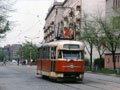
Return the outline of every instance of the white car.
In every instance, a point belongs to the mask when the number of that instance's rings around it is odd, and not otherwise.
[[[12,63],[17,63],[17,61],[16,60],[12,60]]]

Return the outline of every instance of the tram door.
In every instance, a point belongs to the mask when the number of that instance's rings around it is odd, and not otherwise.
[[[56,47],[51,47],[51,72],[55,72],[55,68],[56,58]]]

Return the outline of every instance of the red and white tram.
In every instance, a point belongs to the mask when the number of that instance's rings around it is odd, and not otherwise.
[[[59,80],[60,79],[67,80],[65,79],[70,80],[82,80],[84,75],[84,44],[81,42],[77,41],[65,40],[60,40],[62,41],[57,41],[44,44],[38,48],[38,52],[37,67],[37,74],[39,75],[46,76],[50,78]]]

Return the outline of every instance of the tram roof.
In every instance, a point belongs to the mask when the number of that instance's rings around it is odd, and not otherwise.
[[[66,44],[79,44],[80,46],[84,46],[84,44],[83,43],[79,41],[69,40],[60,40],[56,41],[47,43],[41,45],[40,47],[44,47],[47,46],[45,47],[50,46],[54,46]]]

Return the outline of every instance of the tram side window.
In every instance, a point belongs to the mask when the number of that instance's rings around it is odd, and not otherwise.
[[[48,47],[47,54],[48,52],[47,57],[49,60],[50,56],[50,47]]]
[[[37,58],[40,58],[40,49],[38,49]]]
[[[48,47],[44,47],[43,50],[43,59],[49,59],[50,55],[50,48]],[[42,52],[41,51],[41,53],[42,53]]]
[[[40,49],[40,55],[41,53],[40,57],[42,60],[43,56],[43,48]]]
[[[41,49],[38,49],[38,57],[40,60],[41,56]]]
[[[59,49],[58,54],[58,58],[62,58],[62,53]]]
[[[46,60],[48,57],[48,51],[47,53],[48,49],[49,48],[45,47],[45,52],[44,55]]]
[[[52,60],[54,56],[53,52],[54,54],[54,50],[52,46],[51,48],[51,58]]]
[[[43,59],[46,59],[46,55],[47,51],[46,53],[46,48],[43,48]]]
[[[46,47],[46,56],[45,54],[46,57],[44,58],[48,59],[49,57],[49,47]]]
[[[56,59],[56,47],[52,47],[51,50],[51,59]]]

